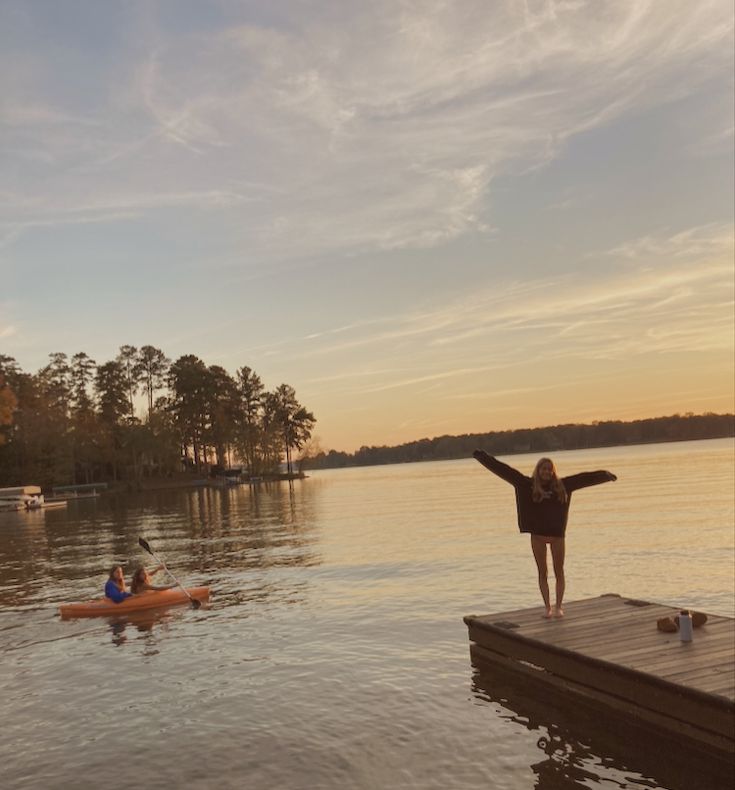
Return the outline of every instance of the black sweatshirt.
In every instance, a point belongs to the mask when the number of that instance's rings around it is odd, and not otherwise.
[[[572,492],[578,489],[603,483],[615,479],[609,472],[603,470],[599,471],[581,473],[561,478],[567,493],[567,502],[560,502],[553,489],[548,497],[536,503],[532,497],[532,478],[489,455],[485,451],[475,450],[474,457],[486,468],[515,487],[519,532],[551,537],[563,537],[565,533]]]

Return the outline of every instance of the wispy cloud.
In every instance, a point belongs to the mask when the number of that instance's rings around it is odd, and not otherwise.
[[[101,195],[96,203],[80,203],[67,208],[53,206],[42,200],[37,200],[32,203],[21,201],[11,204],[5,201],[4,217],[0,222],[0,248],[10,245],[25,233],[36,228],[44,228],[101,223],[109,223],[133,220],[153,210],[192,207],[202,210],[222,210],[247,201],[247,196],[223,190],[210,190],[202,192],[163,193],[142,195],[119,195],[107,197]]]
[[[478,401],[487,402],[488,400],[505,399],[519,395],[536,394],[562,389],[565,385],[559,384],[544,386],[537,385],[526,387],[518,387],[503,389],[499,388],[491,389],[485,388],[481,390],[448,394],[442,397],[445,400],[456,401]]]
[[[632,240],[607,251],[604,255],[619,261],[630,260],[637,262],[656,262],[663,258],[685,259],[718,257],[724,259],[733,246],[733,224],[711,223],[671,234],[666,232],[655,235],[649,235]],[[588,257],[594,257],[593,253]]]
[[[508,284],[428,309],[387,319],[376,332],[365,326],[355,326],[337,343],[329,342],[327,332],[318,346],[308,351],[298,345],[299,357],[319,355],[327,360],[361,349],[361,365],[353,365],[327,381],[361,381],[361,392],[379,392],[540,362],[566,359],[619,360],[641,355],[732,350],[733,342],[733,235],[722,225],[707,225],[664,236],[632,241],[605,255],[626,262],[624,267],[608,266],[602,275],[598,272]],[[375,364],[401,358],[412,360],[410,368]]]

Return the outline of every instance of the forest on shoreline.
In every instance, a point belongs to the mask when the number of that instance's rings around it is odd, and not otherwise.
[[[353,453],[320,450],[318,439],[311,439],[316,417],[298,402],[294,389],[285,383],[267,392],[259,376],[246,365],[231,375],[218,365],[208,366],[195,355],[184,355],[171,363],[160,349],[125,345],[114,359],[99,366],[82,351],[70,358],[61,353],[49,354],[50,362],[33,375],[22,371],[14,358],[0,354],[0,487],[34,483],[46,488],[62,485],[172,478],[187,472],[201,477],[234,464],[245,466],[246,475],[277,475],[285,457],[288,473],[292,472],[292,453],[299,450],[298,470],[335,468],[468,458],[477,447],[499,456],[635,444],[735,437],[735,414],[676,415],[628,421],[604,421],[425,438],[395,446],[364,446]],[[136,397],[144,396],[141,407],[136,410]]]
[[[630,421],[603,421],[590,424],[567,424],[535,428],[428,438],[395,446],[362,447],[353,454],[331,450],[306,459],[303,467],[307,469],[320,469],[444,460],[470,457],[474,449],[481,448],[493,455],[509,455],[527,453],[548,453],[556,451],[648,443],[735,437],[735,415],[709,413],[698,415],[684,414]]]
[[[308,442],[317,419],[298,402],[294,388],[284,383],[267,392],[258,374],[245,365],[231,375],[221,366],[207,365],[195,355],[183,355],[172,363],[161,350],[149,345],[138,348],[125,344],[114,359],[99,365],[82,351],[70,358],[64,353],[49,354],[49,363],[35,373],[24,372],[14,358],[0,354],[0,486],[35,484],[45,487],[124,481],[135,482],[147,478],[170,478],[187,471],[201,476],[231,466],[234,460],[252,476],[278,473],[284,457],[290,474],[293,453]],[[145,405],[136,409],[136,399],[143,395]]]

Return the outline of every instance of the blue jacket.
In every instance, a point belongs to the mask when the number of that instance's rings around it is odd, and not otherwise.
[[[120,603],[132,594],[128,592],[121,592],[114,579],[109,579],[105,586],[105,596],[112,600],[115,603]]]

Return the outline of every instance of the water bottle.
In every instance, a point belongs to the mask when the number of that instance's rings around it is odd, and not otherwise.
[[[693,631],[692,620],[689,610],[682,610],[679,615],[679,633],[681,642],[692,642]]]

